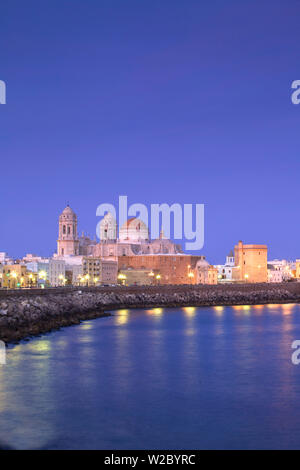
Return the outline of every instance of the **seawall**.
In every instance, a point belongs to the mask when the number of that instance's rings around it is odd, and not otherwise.
[[[173,307],[192,306],[201,306],[282,303],[300,303],[300,283],[294,282],[279,284],[236,284],[209,286],[151,286],[79,288],[69,288],[20,290],[12,291],[0,290],[0,339],[6,343],[19,341],[26,338],[48,332],[61,327],[77,324],[85,320],[107,315],[110,310],[125,308]]]

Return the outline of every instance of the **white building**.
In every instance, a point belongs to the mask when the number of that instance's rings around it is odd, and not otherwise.
[[[233,251],[231,250],[229,254],[227,255],[226,260],[224,265],[214,265],[216,266],[214,267],[218,269],[218,282],[221,282],[232,281],[232,275],[233,269],[235,264]]]
[[[43,261],[32,261],[28,263],[26,263],[27,270],[37,274],[37,282],[38,286],[42,287],[43,286],[45,287],[49,282],[49,259],[43,259]]]
[[[39,256],[34,254],[25,254],[27,255],[23,257],[22,261],[25,263],[33,262],[35,261],[39,261],[41,262],[45,260],[45,258]]]
[[[294,261],[282,260],[275,259],[275,260],[268,261],[268,277],[270,278],[269,282],[283,282],[287,281],[293,278],[294,277],[294,273],[292,272],[296,270],[296,264]],[[273,279],[280,279],[281,276],[281,281],[277,280],[273,281]],[[278,273],[282,273],[280,274],[276,274]],[[277,273],[275,273],[276,270]]]
[[[65,262],[64,260],[54,259],[50,259],[49,262],[49,282],[51,287],[63,286],[65,283]]]
[[[268,264],[268,282],[271,283],[280,283],[284,281],[284,270],[280,268],[276,268],[274,265],[270,264]]]
[[[14,264],[14,260],[12,258],[8,257],[6,252],[0,252],[0,264],[4,265],[5,264]]]

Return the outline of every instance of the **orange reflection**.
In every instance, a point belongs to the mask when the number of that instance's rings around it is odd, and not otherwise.
[[[155,309],[150,309],[146,311],[147,313],[148,314],[156,316],[161,316],[163,313],[163,309],[161,308],[153,308]]]
[[[196,307],[184,307],[183,309],[186,315],[186,316],[191,317],[193,317],[195,315],[196,311]]]
[[[283,315],[290,315],[292,313],[295,306],[295,304],[282,304]]]
[[[127,323],[128,321],[129,312],[127,309],[117,310],[117,315],[113,318],[115,318],[115,323],[118,325],[123,325]]]
[[[215,306],[214,309],[216,313],[217,316],[222,316],[224,309],[224,307],[222,306]]]

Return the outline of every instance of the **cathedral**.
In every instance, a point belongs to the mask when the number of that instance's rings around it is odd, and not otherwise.
[[[118,230],[117,223],[112,214],[108,213],[104,216],[99,225],[100,231],[100,241],[93,240],[83,233],[79,238],[77,228],[78,222],[77,217],[73,210],[68,205],[63,211],[59,217],[59,234],[57,242],[57,256],[61,257],[70,256],[84,256],[99,257],[105,259],[119,258],[121,256],[125,256],[163,254],[178,254],[183,252],[181,246],[164,237],[163,230],[157,240],[150,240],[148,228],[144,222],[137,218],[131,218],[127,220],[120,229],[118,238]]]

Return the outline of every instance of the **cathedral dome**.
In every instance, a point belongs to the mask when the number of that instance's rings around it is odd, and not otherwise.
[[[207,262],[204,257],[203,259],[198,260],[196,265],[198,269],[202,270],[203,269],[208,269],[209,265],[210,266],[208,262]]]
[[[141,240],[148,240],[149,238],[149,234],[147,225],[140,219],[136,218],[129,218],[123,225],[120,229],[120,233],[119,236],[120,240],[134,241]]]

